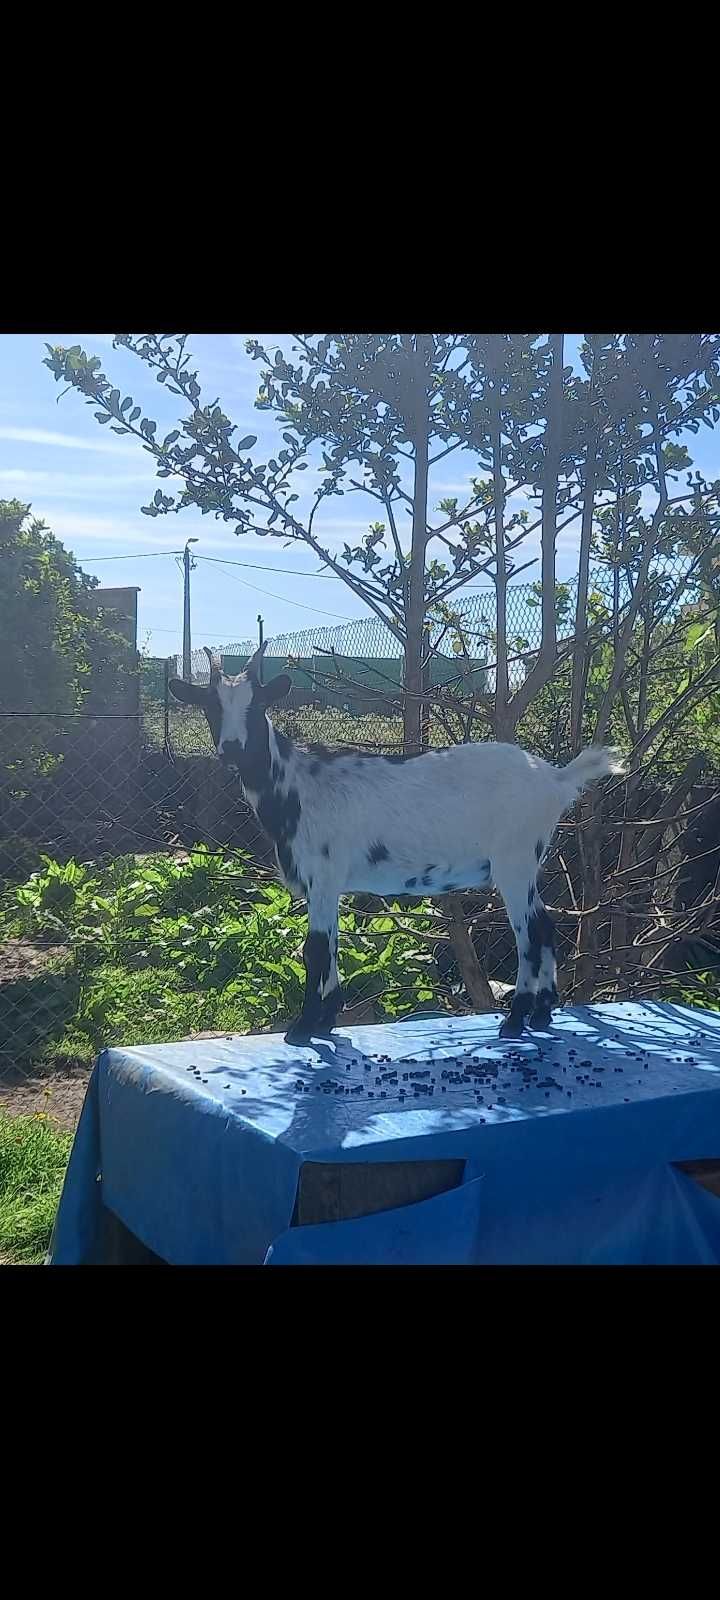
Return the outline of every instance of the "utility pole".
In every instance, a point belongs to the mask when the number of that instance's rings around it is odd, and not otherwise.
[[[189,538],[186,543],[183,556],[184,586],[183,652],[183,679],[189,682],[192,676],[191,665],[191,635],[190,612],[190,573],[194,564],[191,557],[189,548],[190,544],[198,542],[198,538]]]

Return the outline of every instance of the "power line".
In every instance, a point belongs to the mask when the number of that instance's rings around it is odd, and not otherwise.
[[[175,556],[183,554],[183,549],[178,550],[141,552],[107,556],[86,556],[81,559],[93,564],[103,561],[115,561],[135,559],[142,559],[160,556]]]
[[[343,581],[336,574],[320,572],[308,572],[301,569],[289,569],[268,564],[250,563],[230,560],[226,558],[213,558],[195,554],[194,559],[220,564],[287,575],[315,578],[328,578],[335,581]],[[103,561],[118,561],[163,556],[178,556],[183,554],[183,549],[175,550],[143,552],[113,555],[89,556],[81,558],[92,564]]]
[[[288,569],[271,565],[233,561],[227,558],[214,558],[197,555],[195,559],[220,564],[255,570],[267,571],[273,573],[313,578],[329,579],[333,581],[343,581],[337,574],[321,572],[308,572],[301,569]]]
[[[149,633],[162,632],[174,635],[180,640],[183,629],[179,626],[171,628],[152,625],[148,624],[145,631]],[[203,637],[208,638],[212,640],[225,642],[227,635],[208,635],[204,629],[202,631]]]
[[[223,555],[195,555],[194,562],[211,562],[215,566],[240,566],[240,570],[250,573],[277,573],[278,578],[329,578],[338,585],[345,581],[339,573],[307,573],[299,566],[270,566],[265,562],[232,562]],[[141,562],[153,555],[182,555],[182,550],[139,550],[126,555],[87,555],[81,558],[92,565],[97,562]],[[472,595],[494,594],[494,584],[487,584],[477,589],[464,589],[461,594]],[[258,589],[258,594],[269,594],[270,600],[280,600],[283,595],[270,595],[267,589]],[[320,611],[320,616],[338,616],[338,611]],[[285,605],[299,605],[299,600],[286,600]],[[317,606],[304,606],[305,611],[317,611]],[[351,616],[343,621],[354,622],[358,619]],[[248,589],[253,589],[253,584],[248,583]]]
[[[289,604],[314,614],[329,616],[335,620],[354,622],[360,619],[350,617],[346,614],[340,614],[328,612],[319,608],[310,607],[300,602],[294,601],[253,584],[247,580],[236,578],[232,574],[228,574],[229,578],[244,587],[259,593],[268,598],[272,598],[282,604]]]
[[[335,573],[315,572],[308,572],[301,569],[290,569],[272,566],[265,564],[256,564],[230,560],[229,558],[213,558],[195,554],[195,560],[238,567],[243,569],[268,571],[274,573],[303,577],[329,579],[333,581],[345,581],[341,575]],[[485,593],[494,592],[494,585],[490,584],[483,587],[465,590],[465,594],[474,593]]]

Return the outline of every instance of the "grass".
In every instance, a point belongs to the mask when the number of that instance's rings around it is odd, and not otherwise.
[[[47,1250],[72,1143],[72,1134],[54,1128],[49,1119],[41,1114],[11,1117],[0,1110],[0,1263],[6,1265],[41,1264]]]
[[[402,748],[403,725],[401,716],[386,716],[381,710],[360,715],[350,713],[340,707],[296,706],[277,707],[273,714],[273,723],[297,742],[355,747]],[[214,755],[214,749],[203,711],[193,707],[182,707],[172,704],[169,721],[170,744],[175,754],[183,756]],[[143,707],[143,724],[146,745],[152,749],[162,748],[164,737],[164,715],[162,705],[152,701]],[[433,729],[432,743],[444,744],[447,740],[441,728]]]

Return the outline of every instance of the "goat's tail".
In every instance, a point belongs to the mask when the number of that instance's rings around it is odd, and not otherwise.
[[[620,776],[626,771],[618,750],[599,746],[591,746],[584,750],[573,760],[562,768],[555,769],[560,783],[568,795],[568,803],[593,783],[603,777],[610,775]]]

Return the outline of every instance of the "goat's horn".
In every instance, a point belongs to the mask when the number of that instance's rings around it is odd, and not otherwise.
[[[265,650],[267,641],[263,640],[247,663],[246,670],[249,677],[253,679],[257,679],[259,672],[260,664]]]
[[[216,653],[208,646],[202,647],[208,658],[210,669],[211,680],[216,675],[220,675],[222,670],[220,659]]]

